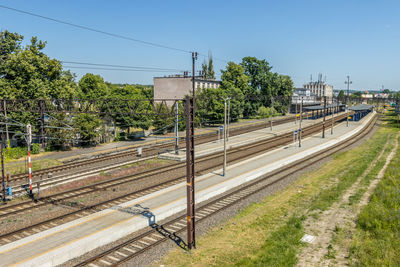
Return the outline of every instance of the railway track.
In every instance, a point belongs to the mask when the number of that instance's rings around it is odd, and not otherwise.
[[[131,175],[120,177],[60,193],[45,198],[41,198],[38,202],[26,201],[12,205],[4,206],[0,208],[0,218],[5,219],[12,215],[16,215],[24,213],[28,210],[32,212],[36,209],[54,205],[60,205],[67,206],[69,211],[62,215],[58,216],[0,235],[0,246],[36,233],[96,212],[151,193],[181,182],[185,180],[184,171],[186,167],[184,163],[174,163],[174,164],[144,171],[135,175]],[[109,190],[113,187],[132,182],[137,182],[144,179],[152,179],[156,182],[167,173],[166,172],[176,171],[172,179],[168,179],[160,183],[129,193],[114,197],[110,199],[91,205],[86,206],[77,204],[71,205],[70,200],[82,196],[105,190]],[[275,137],[229,150],[228,151],[228,162],[233,163],[243,160],[292,142],[292,133],[287,133]],[[196,175],[209,172],[221,166],[223,152],[219,152],[212,155],[196,159]],[[322,128],[322,122],[305,128],[303,137],[320,132]],[[345,114],[336,118],[339,121],[345,118]]]
[[[364,129],[354,136],[325,150],[316,153],[306,158],[277,170],[226,194],[196,208],[196,223],[200,222],[262,190],[263,190],[281,181],[299,171],[320,161],[358,141],[370,132],[375,124],[378,116],[375,116]],[[81,266],[89,266],[93,267],[108,266],[116,266],[122,263],[128,262],[139,255],[148,250],[167,240],[171,240],[183,248],[187,247],[180,235],[186,230],[186,214],[168,221],[161,225],[155,224],[147,231],[126,241],[106,250],[75,265],[76,267]]]
[[[47,168],[35,171],[32,172],[33,185],[35,188],[35,184],[38,180],[44,185],[50,185],[58,182],[67,180],[69,176],[74,178],[82,174],[91,174],[103,170],[108,170],[119,167],[123,164],[129,164],[135,161],[140,161],[141,159],[137,157],[137,147],[126,151],[91,159],[84,160],[80,161]],[[174,141],[167,141],[160,144],[156,144],[151,146],[142,146],[142,157],[146,158],[150,158],[156,155],[161,151],[174,148]],[[268,126],[266,122],[261,122],[250,126],[245,125],[231,130],[230,132],[230,136],[234,136],[264,128]],[[12,176],[9,181],[10,186],[12,186],[16,189],[26,187],[28,178],[27,173],[19,173]],[[210,142],[216,140],[217,136],[216,132],[212,132],[196,136],[196,144],[200,144]],[[289,117],[274,121],[274,125],[278,125],[294,121],[294,117]],[[184,144],[180,144],[180,148],[184,148]]]

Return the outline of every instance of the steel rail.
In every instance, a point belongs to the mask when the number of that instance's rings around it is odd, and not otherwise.
[[[111,155],[108,155],[92,159],[88,159],[76,162],[64,164],[60,166],[56,166],[42,169],[34,171],[32,177],[36,180],[41,177],[51,174],[58,173],[66,170],[70,170],[74,168],[78,168],[84,166],[89,166],[92,164],[106,162],[110,160],[118,159],[122,159],[128,157],[138,158],[133,152],[137,152],[137,147],[135,147],[119,153]],[[155,144],[149,147],[144,145],[143,150],[143,156],[157,155],[158,151],[162,149],[172,148],[173,144],[173,141],[166,141],[160,144]],[[233,129],[231,135],[233,136],[260,129],[264,128],[265,122],[260,122],[256,124],[251,126],[244,126]],[[215,140],[217,138],[217,134],[215,132],[205,133],[207,134],[196,135],[197,144],[201,144]],[[23,180],[27,178],[27,173],[19,173],[12,176],[9,181],[12,182]],[[292,121],[294,118],[290,117],[288,118],[284,118],[276,121],[275,124],[278,125]],[[178,147],[184,148],[183,143]],[[141,145],[137,145],[138,147]],[[19,184],[22,186],[23,184]]]
[[[359,132],[353,136],[327,149],[320,151],[301,160],[295,162],[265,175],[255,181],[249,183],[210,202],[202,205],[196,209],[196,214],[201,214],[196,221],[200,222],[214,215],[219,212],[228,208],[248,197],[265,189],[289,177],[299,171],[316,163],[353,144],[365,136],[371,131],[377,120],[377,115]],[[183,215],[166,222],[161,225],[151,225],[152,229],[145,232],[131,239],[106,250],[75,265],[75,267],[85,266],[94,262],[96,266],[106,265],[111,266],[116,266],[122,263],[126,262],[161,243],[169,239],[181,241],[184,248],[185,244],[177,234],[182,233],[186,228],[185,222],[187,216]],[[135,244],[140,244],[141,250],[137,246],[131,246]],[[271,179],[276,175],[280,175],[274,180]],[[167,229],[179,229],[171,232]],[[273,180],[265,184],[260,183]],[[146,240],[146,242],[138,242],[142,240]],[[157,235],[160,238],[156,239]],[[127,252],[134,251],[131,253]]]
[[[88,206],[78,207],[79,209],[47,220],[0,235],[0,240],[9,240],[5,243],[9,243],[24,237],[24,235],[31,233],[33,234],[32,229],[39,229],[44,226],[44,230],[64,222],[63,220],[67,218],[71,219],[76,219],[75,214],[79,217],[89,214],[86,212],[93,213],[110,206],[120,204],[119,202],[127,198],[136,198],[160,189],[160,187],[164,188],[183,181],[185,176],[180,176],[180,177],[133,192],[120,196],[95,204]],[[261,141],[265,144],[271,144],[267,149],[260,147],[260,143],[255,143],[235,148],[229,151],[229,155],[247,150],[252,147],[257,148],[257,151],[247,156],[250,157],[258,153],[264,153],[285,143],[291,143],[291,134],[284,134],[279,136]],[[79,191],[80,193],[61,199],[54,199],[48,198],[43,200],[37,207],[41,207],[45,205],[54,204],[62,204],[67,199],[83,195],[83,194],[92,193],[95,191],[90,192],[82,191],[83,189],[92,187],[95,185],[90,185],[83,188],[75,189],[75,191]],[[319,132],[323,123],[319,123],[309,126],[307,134],[308,135]],[[211,156],[208,156],[198,159],[197,162],[204,162],[208,161],[215,162],[214,158],[220,158],[222,151]],[[218,163],[211,166],[195,172],[198,174],[201,172],[206,172],[220,166],[220,164]],[[14,211],[7,214],[14,214],[22,212],[25,210],[17,206],[13,206]],[[177,163],[175,167],[180,167],[184,168],[184,163]],[[159,170],[160,173],[165,173],[166,168],[160,167]],[[74,190],[71,190],[67,193],[64,192],[56,195],[68,194],[73,193]],[[243,156],[233,160],[234,161],[238,161],[243,160]],[[102,188],[94,186],[98,190],[102,190]],[[140,178],[145,178],[149,175],[144,175]],[[280,138],[279,142],[276,141]],[[344,118],[338,118],[339,120]],[[37,208],[34,205],[33,208]]]
[[[48,203],[55,204],[60,203],[61,201],[73,198],[108,188],[131,182],[140,180],[149,176],[150,175],[155,175],[185,167],[185,163],[175,163],[168,165],[155,168],[143,171],[134,175],[128,175],[115,178],[81,187],[77,189],[72,189],[45,197],[39,199],[40,202],[32,202],[30,199],[16,204],[0,207],[0,218],[24,212],[28,208],[38,208],[50,204]],[[251,144],[244,145],[234,149],[228,150],[228,155],[242,149],[249,149],[249,148],[267,144],[274,144],[266,149],[272,149],[288,141],[284,138],[292,137],[290,133],[285,133],[280,135]],[[216,159],[220,157],[222,152],[217,152],[217,153],[196,159],[198,163],[212,159]],[[311,129],[320,127],[318,123],[304,128],[306,133]],[[316,130],[312,130],[310,133],[314,132]],[[338,120],[342,119],[340,116]]]

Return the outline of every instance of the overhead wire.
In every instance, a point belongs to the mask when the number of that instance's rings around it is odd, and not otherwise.
[[[121,71],[125,71],[142,72],[172,72],[169,70],[155,70],[139,69],[113,68],[109,68],[93,67],[75,66],[64,66],[64,68],[84,69],[99,70],[106,70]],[[183,71],[178,71],[181,72],[185,72]]]
[[[73,23],[41,15],[31,12],[26,11],[19,9],[14,8],[3,5],[0,5],[0,8],[11,10],[17,12],[28,15],[41,18],[47,20],[48,20],[62,24],[67,25],[78,28],[94,32],[110,36],[135,42],[144,44],[156,47],[172,50],[178,51],[186,53],[190,53],[192,52],[184,49],[183,49],[165,45],[146,41],[135,38],[130,37],[101,30]]]
[[[108,67],[117,68],[137,69],[144,70],[154,70],[173,71],[184,71],[180,69],[169,68],[151,67],[134,66],[118,65],[107,64],[95,63],[80,62],[72,61],[60,61],[61,63],[70,64],[96,66]]]
[[[193,53],[191,51],[184,49],[147,41],[123,35],[105,31],[93,28],[86,26],[73,23],[57,19],[42,15],[27,11],[7,6],[0,4],[0,8],[11,10],[20,13],[40,18],[58,23],[94,32],[110,36],[117,38],[131,41],[155,47],[167,49],[181,52],[186,53]],[[221,61],[228,63],[228,61],[217,57],[213,57],[213,59]],[[200,53],[197,54],[204,57],[208,57],[207,55]]]

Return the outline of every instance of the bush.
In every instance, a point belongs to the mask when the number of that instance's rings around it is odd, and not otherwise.
[[[267,118],[271,116],[271,114],[276,115],[277,115],[277,113],[275,109],[273,108],[261,106],[261,108],[260,106],[257,112],[258,117],[261,118]]]
[[[36,143],[34,143],[33,145],[32,143],[31,152],[33,154],[39,154],[40,152],[40,144]]]
[[[13,147],[15,148],[6,149],[5,151],[5,155],[6,159],[18,159],[26,155],[27,155],[27,148],[25,147]]]

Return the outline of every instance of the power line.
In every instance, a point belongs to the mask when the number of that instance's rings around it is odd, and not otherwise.
[[[70,64],[82,65],[97,66],[122,68],[134,69],[149,70],[155,70],[174,71],[182,71],[184,70],[169,68],[151,67],[132,66],[120,65],[103,64],[99,63],[89,63],[85,62],[67,61],[60,61],[61,63]]]
[[[132,69],[114,68],[104,68],[90,67],[72,66],[64,66],[64,68],[68,68],[83,69],[100,70],[105,70],[122,71],[129,71],[146,72],[170,72],[172,71],[166,70],[156,70],[138,69]],[[182,72],[184,71],[179,71]]]
[[[191,53],[191,51],[174,47],[164,45],[156,43],[146,41],[118,34],[112,33],[81,25],[76,24],[45,16],[26,11],[6,6],[0,4],[0,8],[11,10],[17,12],[28,15],[48,20],[62,24],[90,31],[118,38],[127,40],[152,46],[166,49],[178,51],[186,53]]]

